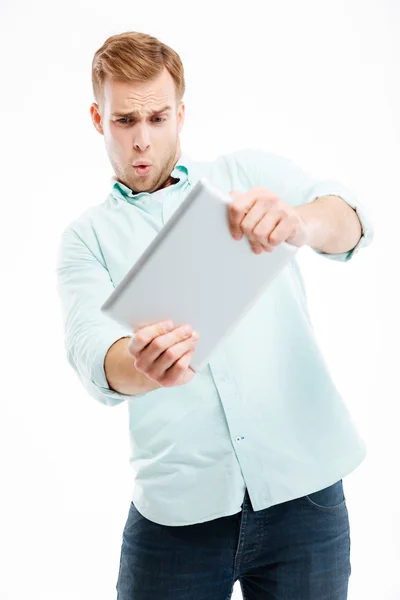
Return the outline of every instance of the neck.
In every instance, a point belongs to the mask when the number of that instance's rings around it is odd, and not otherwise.
[[[175,184],[179,182],[181,180],[171,177],[173,176],[169,176],[169,177],[166,182],[164,186],[162,187],[168,187]]]

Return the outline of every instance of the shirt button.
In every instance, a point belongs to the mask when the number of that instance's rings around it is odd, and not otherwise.
[[[228,380],[225,376],[221,376],[220,381],[224,383],[228,382]]]
[[[237,436],[235,439],[236,442],[242,442],[240,441],[244,439],[244,437],[242,436]]]

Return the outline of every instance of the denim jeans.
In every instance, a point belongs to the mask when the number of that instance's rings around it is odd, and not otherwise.
[[[230,600],[234,584],[239,579],[243,600],[346,600],[350,573],[350,527],[342,480],[334,484],[320,491],[255,512],[252,509],[247,490],[239,513],[205,522],[186,526],[168,526],[157,524],[143,517],[131,503],[122,539],[119,574],[116,586],[118,600]]]

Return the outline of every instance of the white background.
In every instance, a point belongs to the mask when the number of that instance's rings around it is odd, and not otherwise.
[[[148,32],[174,48],[181,55],[186,75],[186,120],[181,136],[182,150],[196,160],[207,159],[245,147],[261,148],[287,156],[318,177],[336,178],[351,188],[369,211],[375,227],[375,241],[348,263],[335,263],[304,247],[298,258],[306,281],[311,313],[323,352],[369,449],[364,463],[344,480],[352,534],[352,571],[348,600],[392,600],[400,598],[398,572],[400,557],[399,472],[399,312],[398,269],[400,123],[399,62],[400,4],[395,0],[315,0],[268,2],[142,2],[102,1],[60,3],[1,0],[1,102],[2,357],[0,443],[1,494],[0,501],[1,600],[108,600],[115,599],[120,547],[131,495],[133,473],[129,466],[127,404],[111,409],[89,397],[65,359],[60,309],[55,289],[55,256],[61,230],[88,206],[104,201],[112,172],[101,137],[90,121],[92,56],[108,36],[128,30]],[[234,589],[234,600],[242,598],[238,582]]]

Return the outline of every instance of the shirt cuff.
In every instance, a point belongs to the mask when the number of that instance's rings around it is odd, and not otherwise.
[[[68,359],[77,372],[81,380],[83,385],[93,398],[108,406],[115,406],[123,402],[132,397],[139,397],[145,395],[145,393],[132,395],[124,394],[111,389],[107,381],[104,365],[105,358],[108,351],[112,344],[122,338],[132,336],[132,332],[118,327],[105,331],[103,330],[96,338],[96,343],[89,359],[84,361],[86,364],[86,370],[82,364],[79,370],[71,352]]]
[[[343,185],[324,183],[324,191],[318,190],[317,195],[313,194],[309,201],[311,201],[323,196],[334,195],[339,197],[355,210],[360,222],[362,231],[360,239],[354,248],[348,251],[342,253],[334,254],[327,253],[317,249],[312,248],[313,251],[327,258],[338,261],[345,262],[353,258],[361,248],[368,246],[373,241],[374,233],[370,218],[366,210],[354,196],[351,191],[346,188]]]

